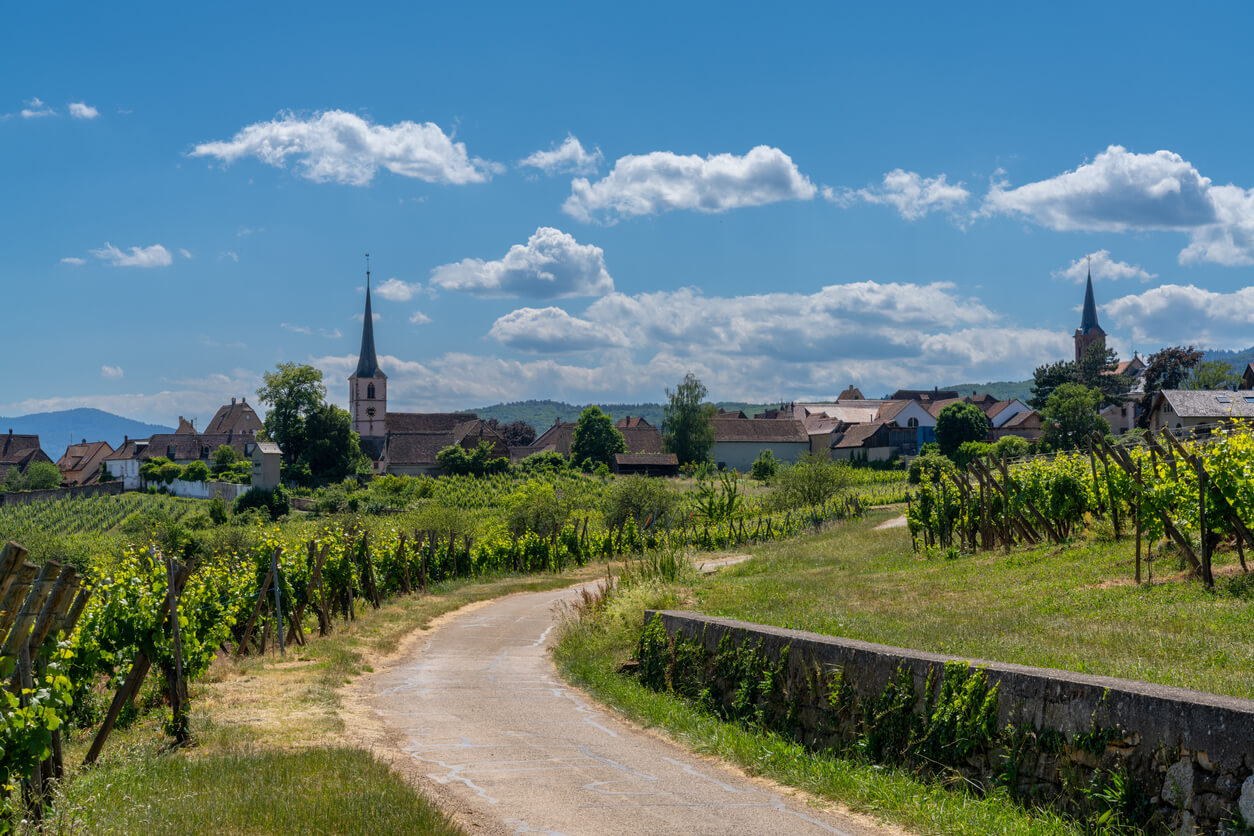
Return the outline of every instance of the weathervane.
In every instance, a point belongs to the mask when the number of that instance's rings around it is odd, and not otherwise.
[[[368,290],[370,285],[370,254],[366,252],[365,256],[366,260],[366,268],[367,284]]]

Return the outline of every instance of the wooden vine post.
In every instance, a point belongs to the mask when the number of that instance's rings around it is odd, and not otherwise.
[[[283,617],[281,595],[281,587],[279,571],[279,560],[280,550],[276,549],[273,553],[270,573],[273,578],[274,590],[274,603],[276,619],[276,636],[278,640],[281,656],[285,655],[285,645],[283,627]]]
[[[179,613],[179,598],[182,590],[177,583],[178,573],[176,566],[177,560],[172,556],[167,556],[165,562],[167,581],[167,592],[166,601],[173,653],[174,669],[173,681],[167,683],[172,712],[172,724],[176,741],[180,746],[190,741],[190,732],[187,708],[187,692],[184,671]]]

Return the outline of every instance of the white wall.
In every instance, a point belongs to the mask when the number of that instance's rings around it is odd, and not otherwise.
[[[804,442],[740,442],[720,441],[715,443],[712,453],[713,461],[741,472],[748,472],[756,459],[763,450],[770,449],[777,460],[796,463],[802,455],[810,450],[810,444],[808,440]]]

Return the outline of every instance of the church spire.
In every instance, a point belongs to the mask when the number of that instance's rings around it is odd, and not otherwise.
[[[1094,331],[1101,331],[1098,321],[1090,267],[1088,275],[1086,291],[1081,323],[1080,328],[1081,332],[1087,334]]]
[[[359,361],[355,375],[360,378],[374,378],[379,370],[375,350],[373,330],[373,320],[371,304],[370,283],[369,254],[366,254],[367,264],[366,274],[367,280],[367,288],[363,324],[361,347],[359,354]]]

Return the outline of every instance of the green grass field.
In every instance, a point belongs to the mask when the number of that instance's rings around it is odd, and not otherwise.
[[[906,528],[875,529],[896,512],[876,510],[865,519],[836,525],[830,532],[752,548],[755,559],[697,583],[694,608],[710,614],[929,651],[1149,681],[1254,699],[1254,634],[1254,575],[1239,575],[1232,555],[1219,554],[1215,562],[1222,575],[1214,591],[1207,591],[1198,581],[1181,579],[1174,559],[1155,560],[1155,582],[1133,585],[1133,544],[1081,540],[1069,545],[928,559],[913,553]]]

